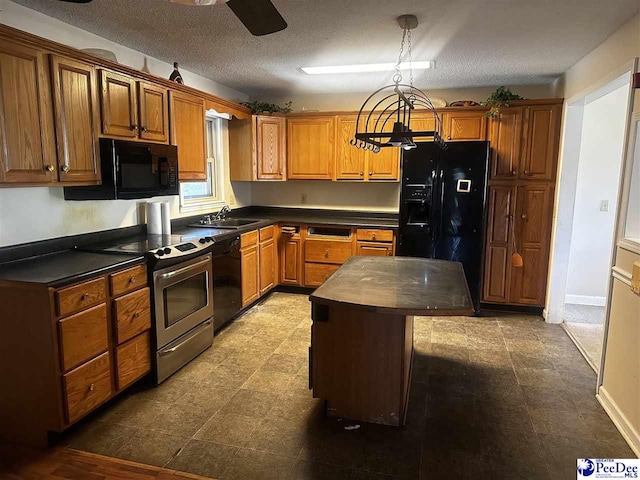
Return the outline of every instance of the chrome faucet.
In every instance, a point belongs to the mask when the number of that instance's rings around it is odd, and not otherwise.
[[[231,210],[229,206],[225,204],[215,215],[214,218],[216,220],[222,220],[226,218],[227,214],[231,212]]]

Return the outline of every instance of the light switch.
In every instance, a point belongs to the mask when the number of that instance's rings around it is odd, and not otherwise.
[[[607,212],[609,209],[609,201],[607,200],[601,200],[600,203],[600,211],[605,212]]]

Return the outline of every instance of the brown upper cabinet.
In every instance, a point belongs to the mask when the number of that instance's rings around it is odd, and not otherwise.
[[[522,166],[520,174],[520,178],[531,180],[551,180],[555,177],[559,144],[560,130],[559,126],[561,109],[561,105],[534,105],[526,108],[525,113],[523,131],[523,140],[524,150],[522,156]]]
[[[287,119],[287,179],[318,179],[331,180],[333,176],[333,167],[335,159],[335,116],[308,116],[292,117]]]
[[[281,181],[286,180],[287,159],[286,150],[286,120],[285,116],[269,115],[254,115],[248,119],[232,119],[229,123],[229,137],[230,179],[236,181]]]
[[[399,173],[400,154],[398,148],[383,148],[377,154],[367,150],[355,147],[351,143],[356,131],[357,116],[353,115],[338,116],[336,120],[337,128],[335,167],[335,180],[362,180],[366,181],[377,180],[384,180],[397,181]],[[388,122],[384,128],[385,132],[392,130],[392,123]]]
[[[486,140],[487,120],[485,116],[485,110],[462,110],[460,111],[450,111],[442,113],[443,131],[445,141],[479,141]]]
[[[519,166],[521,150],[521,139],[523,111],[523,107],[501,108],[496,117],[490,120],[489,125],[489,138],[491,147],[490,174],[491,179],[497,179],[509,180],[517,178]]]
[[[169,137],[168,130],[169,126],[168,113],[168,90],[142,81],[138,82],[129,76],[101,69],[100,73],[101,85],[102,130],[103,136],[131,139],[140,139],[164,143],[168,142]]]
[[[51,55],[51,62],[58,156],[59,180],[66,183],[85,184],[99,184],[101,179],[99,163],[98,143],[99,119],[96,70],[92,65],[55,55]]]
[[[56,153],[54,137],[54,122],[49,71],[46,54],[34,48],[3,41],[0,45],[0,183],[24,183],[39,184],[56,182],[58,178],[56,163]]]
[[[171,144],[178,146],[179,170],[179,181],[198,181],[207,179],[207,163],[205,145],[205,112],[204,99],[175,91],[169,92],[170,104]]]
[[[168,143],[169,137],[168,89],[139,80],[137,90],[139,114],[139,136],[141,139],[164,143]]]

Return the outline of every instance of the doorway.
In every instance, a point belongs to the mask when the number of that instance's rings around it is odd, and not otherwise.
[[[590,91],[568,101],[565,121],[562,165],[550,288],[550,299],[547,311],[547,322],[561,323],[594,370],[598,371],[600,367],[606,312],[606,302],[612,254],[614,246],[616,213],[618,204],[626,128],[629,108],[631,69],[610,79]]]

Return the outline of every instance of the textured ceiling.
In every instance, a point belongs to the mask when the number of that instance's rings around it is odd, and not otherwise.
[[[21,4],[167,62],[178,61],[184,68],[255,97],[299,93],[361,92],[371,90],[389,82],[391,74],[382,73],[329,76],[308,76],[298,70],[303,66],[393,62],[397,59],[401,31],[394,21],[399,14],[411,13],[418,16],[421,25],[413,32],[413,59],[434,59],[437,69],[416,72],[416,86],[430,89],[501,85],[516,85],[549,83],[604,40],[640,9],[639,0],[613,0],[603,5],[602,0],[272,0],[289,25],[286,30],[264,37],[252,37],[226,5],[192,7],[174,4],[166,0],[94,0],[89,4],[74,4],[52,0],[14,0]]]

